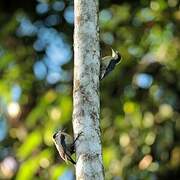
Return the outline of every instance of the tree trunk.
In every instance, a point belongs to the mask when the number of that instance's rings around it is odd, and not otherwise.
[[[99,39],[98,10],[98,0],[74,0],[75,12],[75,19],[74,42],[74,79],[73,102],[73,126],[75,138],[79,133],[82,133],[78,140],[76,144],[76,157],[77,161],[76,168],[76,179],[79,180],[100,180],[104,179],[103,171],[101,143],[99,121],[100,108],[99,91],[99,77],[100,65],[99,58],[100,60]]]

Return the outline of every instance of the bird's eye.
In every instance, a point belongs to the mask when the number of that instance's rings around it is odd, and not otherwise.
[[[53,136],[54,140],[56,138],[57,134],[56,132]]]

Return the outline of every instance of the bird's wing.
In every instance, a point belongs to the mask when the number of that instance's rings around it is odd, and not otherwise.
[[[68,152],[70,152],[68,148],[69,147],[69,143],[66,147],[65,139],[65,135],[64,137],[62,136],[60,136],[64,138],[61,139],[61,143],[63,147],[64,152],[63,153],[64,160],[65,160],[67,164],[68,160],[67,162],[68,159],[72,164],[76,164],[76,162],[71,158],[71,154]],[[72,137],[67,135],[66,133],[66,138],[69,138],[70,141]]]
[[[107,57],[103,57],[101,61],[100,74],[100,79],[101,81],[104,77],[107,69],[107,67],[112,58],[111,56],[105,56]]]
[[[104,57],[103,57],[101,61],[104,62],[110,59],[112,59],[112,56],[106,56]]]
[[[115,68],[116,64],[116,60],[111,60],[106,69],[106,72],[104,76],[106,76],[108,74]]]

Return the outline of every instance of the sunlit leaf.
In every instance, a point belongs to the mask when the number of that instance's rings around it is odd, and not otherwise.
[[[40,131],[36,130],[37,131],[34,131],[28,135],[23,144],[19,147],[17,151],[17,155],[20,159],[24,159],[28,156],[34,152],[36,152],[37,149],[40,144],[41,144],[42,140],[42,136]]]

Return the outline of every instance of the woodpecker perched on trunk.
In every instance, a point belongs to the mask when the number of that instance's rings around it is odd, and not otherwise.
[[[112,56],[106,56],[102,58],[100,68],[100,80],[101,80],[112,71],[115,67],[120,61],[121,60],[121,56],[119,52],[118,51],[114,51],[112,48]]]
[[[76,163],[71,157],[74,152],[75,154],[75,143],[79,137],[80,133],[75,139],[74,141],[73,137],[66,133],[62,130],[60,130],[60,131],[54,134],[53,137],[54,142],[57,149],[59,153],[61,158],[67,163],[69,160],[72,164],[76,164]]]

